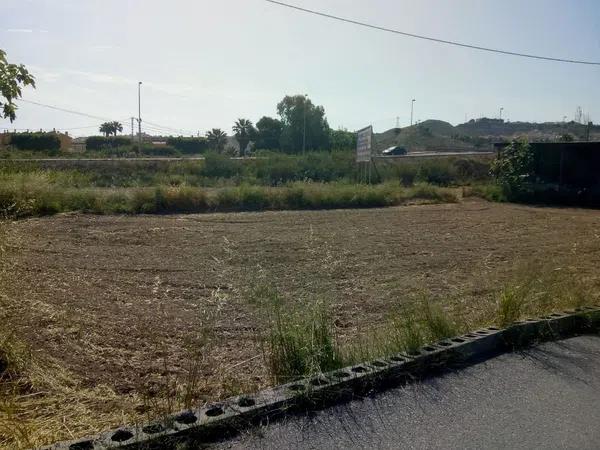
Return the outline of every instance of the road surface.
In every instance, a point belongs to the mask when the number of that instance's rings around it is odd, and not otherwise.
[[[415,158],[430,158],[443,157],[466,156],[486,156],[495,155],[496,153],[492,151],[446,151],[442,152],[410,152],[404,155],[374,155],[374,159],[392,159]]]
[[[230,441],[217,444],[211,448],[224,449],[469,449],[600,449],[600,336],[584,336],[542,346],[522,353],[506,354],[463,370],[416,384],[388,391],[379,395],[309,415],[295,417],[246,433]]]

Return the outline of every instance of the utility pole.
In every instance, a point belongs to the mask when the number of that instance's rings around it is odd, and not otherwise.
[[[499,117],[501,121],[502,119],[502,113],[504,109],[502,106],[500,109],[500,115]]]
[[[414,106],[414,102],[417,100],[413,99],[412,98],[411,105],[411,127],[413,124]]]
[[[134,135],[134,122],[135,118],[133,117],[131,117],[131,140],[133,145]]]
[[[591,128],[593,124],[592,121],[590,121],[588,120],[586,132],[586,141],[590,142],[590,138]]]
[[[142,81],[138,82],[138,151],[142,152],[141,151],[142,144],[141,125],[142,121],[141,116],[141,89]]]
[[[303,107],[304,105],[303,112],[303,155],[305,154],[306,148],[306,110],[307,94],[304,95],[304,100]]]
[[[399,116],[397,116],[396,119],[396,128],[399,128]]]

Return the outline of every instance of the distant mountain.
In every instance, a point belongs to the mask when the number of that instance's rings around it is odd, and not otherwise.
[[[482,118],[455,126],[441,120],[428,120],[409,127],[399,128],[393,128],[383,133],[375,134],[375,144],[377,152],[392,146],[404,146],[410,151],[465,150],[490,150],[494,142],[511,140],[520,137],[524,137],[531,141],[540,141],[557,140],[567,133],[575,140],[583,140],[587,138],[587,125],[571,122],[558,123],[554,122],[541,123],[521,122],[509,122],[499,119]],[[600,125],[591,125],[590,130],[590,140],[600,140]]]

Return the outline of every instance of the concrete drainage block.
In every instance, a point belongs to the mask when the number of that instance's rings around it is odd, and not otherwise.
[[[569,337],[574,335],[600,331],[600,304],[518,321],[504,329],[489,327],[427,345],[415,351],[397,354],[278,386],[249,395],[238,396],[202,408],[183,411],[164,420],[133,427],[124,427],[94,436],[73,441],[58,443],[45,448],[55,450],[90,450],[110,448],[144,449],[151,448],[175,448],[182,443],[196,443],[207,442],[216,437],[222,437],[271,417],[277,417],[288,411],[320,408],[418,377],[426,376],[438,370],[450,367],[455,363],[467,363],[492,356],[500,352],[530,345],[537,342]]]

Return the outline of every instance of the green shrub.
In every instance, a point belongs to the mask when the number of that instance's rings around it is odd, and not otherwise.
[[[176,157],[180,156],[180,152],[176,148],[169,146],[161,146],[143,145],[140,154],[145,156],[166,157]]]
[[[528,143],[524,140],[515,140],[509,145],[501,150],[498,156],[492,164],[492,173],[508,199],[516,198],[529,192],[529,183],[531,180],[534,161],[532,152]]]
[[[243,162],[238,160],[233,160],[226,156],[214,152],[210,152],[205,155],[204,167],[201,170],[201,174],[206,177],[215,178],[229,178],[240,177],[243,170],[242,166]]]
[[[463,189],[463,195],[467,197],[471,196],[480,197],[490,201],[501,202],[509,201],[504,190],[501,185],[495,184],[485,184],[483,185],[477,185]]]
[[[200,154],[206,152],[208,148],[208,143],[206,139],[202,137],[169,137],[166,142],[166,144],[174,148],[183,154]]]
[[[425,163],[421,164],[417,172],[415,179],[418,181],[444,186],[450,185],[457,182],[458,178],[456,167],[448,161],[444,160],[430,160]]]
[[[131,138],[122,136],[113,136],[109,137],[101,136],[91,136],[86,139],[86,150],[100,150],[104,148],[109,147],[115,148],[132,145]]]
[[[61,144],[60,140],[55,133],[45,133],[39,132],[37,133],[15,133],[10,135],[10,145],[11,145],[20,150],[41,151],[56,154],[59,152]]]
[[[490,170],[491,168],[489,163],[473,159],[458,159],[453,162],[454,168],[459,181],[462,183],[470,183],[483,181],[490,179]]]

